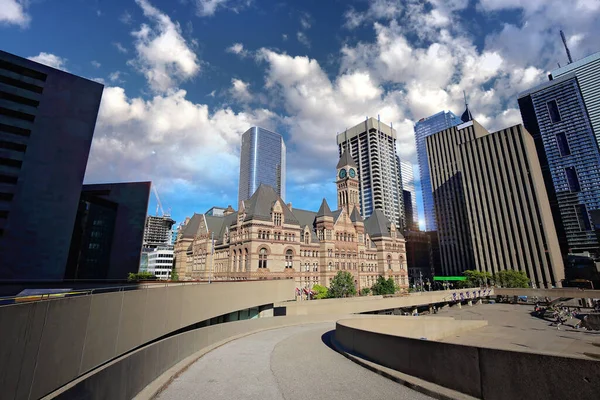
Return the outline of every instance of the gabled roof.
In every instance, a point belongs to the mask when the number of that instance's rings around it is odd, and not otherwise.
[[[323,198],[321,205],[316,215],[316,217],[320,217],[324,216],[329,217],[333,217],[333,215],[327,202],[325,198]]]
[[[351,214],[350,219],[353,222],[362,222],[364,221],[362,217],[358,211],[358,208],[356,207],[355,206]]]
[[[220,226],[219,230],[215,231],[215,242],[219,244],[223,242],[223,239],[226,229],[235,223],[237,220],[238,213],[236,211],[235,213],[229,214],[225,216],[219,217],[212,217],[220,219]]]
[[[358,168],[353,158],[348,151],[344,151],[341,156],[339,161],[336,167],[338,169],[343,167],[347,165],[356,168]]]
[[[364,222],[365,229],[372,238],[381,237],[390,237],[389,229],[391,224],[386,216],[382,210],[376,209]]]
[[[202,214],[200,214],[194,213],[194,214],[184,227],[182,232],[181,235],[182,238],[195,238],[196,235],[200,225],[200,223],[202,219]]]
[[[336,210],[332,212],[332,215],[333,217],[335,223],[341,214],[343,210],[344,209],[338,209],[340,210]]]
[[[284,224],[300,224],[292,212],[271,186],[261,184],[255,192],[249,199],[245,201],[245,209],[246,215],[245,220],[255,219],[269,221],[271,220],[271,210],[276,201],[279,200],[282,206],[284,219]]]
[[[294,208],[292,211],[299,223],[303,230],[306,226],[311,233],[311,237],[313,242],[318,241],[318,236],[317,238],[316,232],[314,228],[314,223],[317,216],[315,212],[311,211]]]

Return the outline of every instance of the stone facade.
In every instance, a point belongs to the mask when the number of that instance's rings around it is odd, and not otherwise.
[[[352,272],[357,289],[372,286],[379,275],[393,278],[397,285],[404,288],[408,287],[405,241],[400,231],[385,216],[381,210],[377,210],[364,221],[359,212],[359,183],[355,163],[344,152],[337,167],[338,210],[332,211],[324,198],[318,212],[295,209],[280,198],[271,186],[261,185],[250,199],[240,202],[237,213],[233,210],[220,217],[197,214],[187,220],[178,237],[175,247],[175,267],[181,280],[233,280],[294,278],[298,288],[310,288],[316,284],[328,286],[339,270]]]

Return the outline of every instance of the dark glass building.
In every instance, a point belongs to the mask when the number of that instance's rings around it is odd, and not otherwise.
[[[151,182],[137,182],[133,183],[120,183],[84,185],[82,190],[73,233],[65,277],[67,279],[126,279],[129,272],[137,272],[140,264],[145,222],[151,186]]]
[[[93,134],[104,85],[4,52],[0,50],[0,280],[63,280],[72,233]]]

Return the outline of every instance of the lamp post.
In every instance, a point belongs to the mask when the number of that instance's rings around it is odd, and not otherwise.
[[[211,283],[211,279],[214,262],[214,232],[212,232],[211,235],[211,263],[209,273],[208,281],[209,285]]]

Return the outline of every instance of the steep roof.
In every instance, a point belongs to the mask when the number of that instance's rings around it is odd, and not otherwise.
[[[358,211],[358,208],[356,207],[355,206],[351,214],[350,219],[353,222],[362,222],[364,221],[362,217]]]
[[[389,229],[391,224],[388,219],[385,215],[382,210],[376,209],[364,222],[365,229],[372,238],[379,237],[390,237]]]
[[[343,167],[347,165],[356,168],[358,168],[353,158],[348,151],[344,151],[341,156],[339,161],[336,167],[338,169]]]
[[[271,186],[261,184],[252,196],[244,202],[246,215],[245,220],[256,219],[268,221],[271,221],[271,210],[276,201],[279,200],[283,209],[284,222],[287,224],[300,224],[292,212]]]
[[[338,219],[343,210],[344,209],[338,209],[340,210],[336,210],[332,212],[332,217],[333,215],[334,223]]]
[[[317,238],[316,232],[314,228],[314,223],[316,218],[318,214],[312,211],[305,210],[299,209],[294,208],[292,211],[299,223],[302,229],[307,226],[311,233],[312,241],[318,241],[318,236]]]
[[[202,218],[202,214],[193,213],[195,214],[192,217],[184,227],[182,232],[181,235],[182,238],[195,238],[196,235]]]
[[[237,212],[230,214],[220,217],[212,217],[220,219],[220,226],[218,231],[215,231],[215,240],[218,244],[222,243],[226,228],[234,224],[237,220],[238,213]]]
[[[327,202],[325,198],[323,198],[321,205],[316,215],[318,217],[325,216],[329,217],[333,217],[333,215]]]

